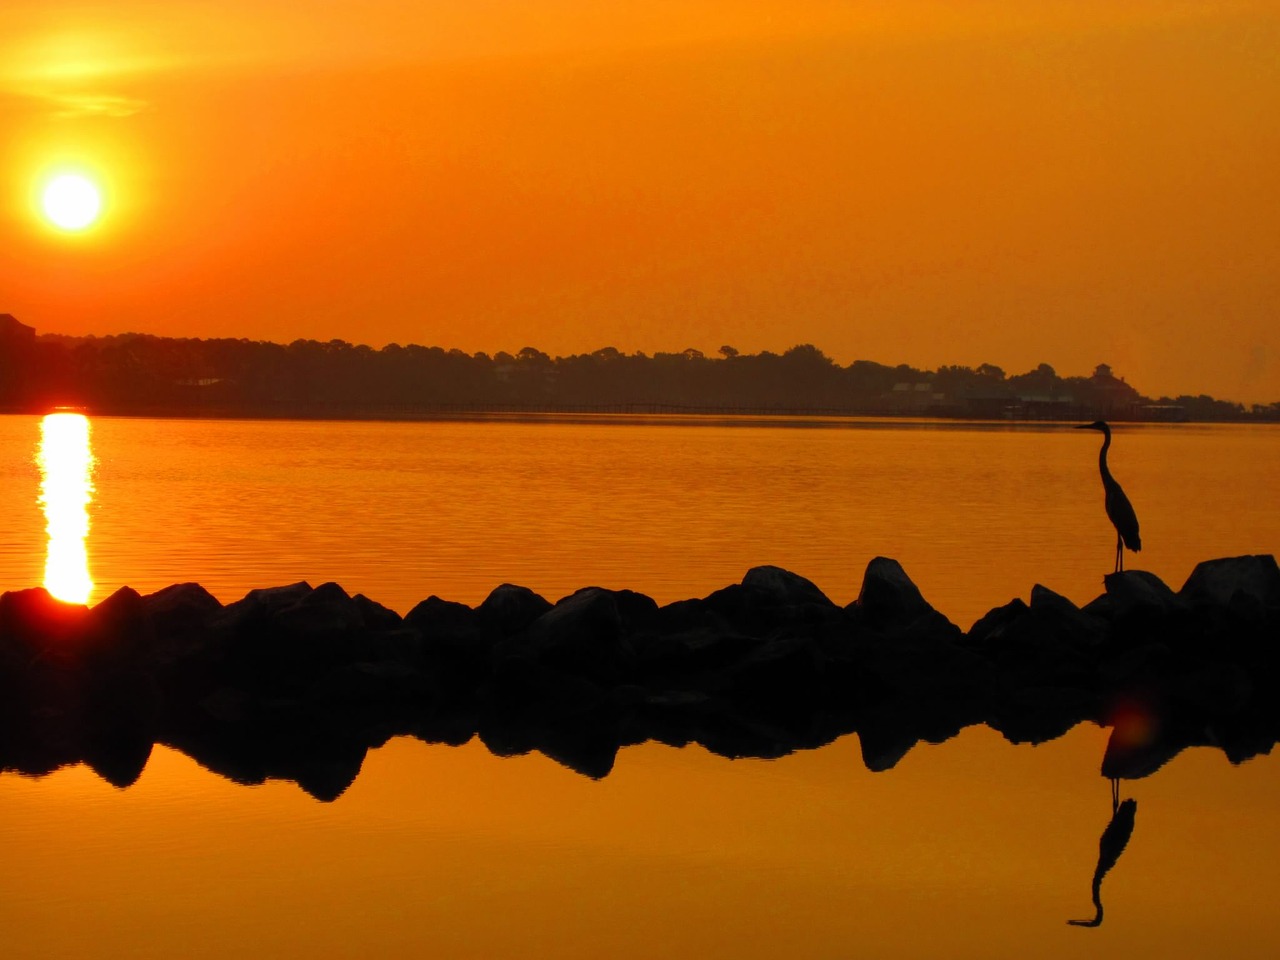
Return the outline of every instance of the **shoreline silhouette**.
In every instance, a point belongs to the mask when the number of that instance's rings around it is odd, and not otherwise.
[[[744,354],[725,344],[714,357],[692,348],[671,352],[627,354],[613,347],[555,358],[533,347],[487,354],[430,346],[389,344],[381,349],[341,341],[296,340],[288,344],[229,339],[169,338],[137,333],[81,337],[38,333],[11,315],[0,313],[0,412],[43,413],[55,406],[75,406],[97,415],[404,420],[499,414],[564,413],[751,416],[856,416],[1023,421],[1125,420],[1151,422],[1280,421],[1280,402],[1246,405],[1201,395],[1146,397],[1103,362],[1088,375],[1061,376],[1044,362],[1026,373],[1010,374],[992,364],[941,366],[934,370],[858,360],[842,366],[810,342],[779,353]]]

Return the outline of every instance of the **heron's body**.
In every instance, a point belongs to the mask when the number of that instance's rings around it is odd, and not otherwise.
[[[1128,843],[1134,828],[1136,813],[1136,799],[1130,798],[1120,801],[1118,797],[1118,781],[1113,781],[1113,815],[1100,838],[1098,859],[1091,887],[1092,899],[1096,912],[1094,918],[1087,920],[1068,920],[1068,924],[1090,927],[1100,926],[1103,920],[1103,907],[1101,899],[1101,889],[1103,878],[1115,865]]]
[[[1104,441],[1099,453],[1099,468],[1105,496],[1104,505],[1106,513],[1117,532],[1115,572],[1123,571],[1123,549],[1127,547],[1131,551],[1137,552],[1141,550],[1141,543],[1138,519],[1130,502],[1120,485],[1113,477],[1108,467],[1107,455],[1111,442],[1111,431],[1106,421],[1097,421],[1079,428],[1097,430],[1103,433]]]

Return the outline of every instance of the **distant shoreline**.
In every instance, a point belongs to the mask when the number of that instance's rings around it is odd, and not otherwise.
[[[603,422],[708,425],[755,425],[830,426],[875,422],[927,425],[933,424],[1042,425],[1079,422],[1094,418],[1088,410],[1051,416],[1016,414],[987,417],[937,411],[905,412],[879,410],[861,411],[814,408],[727,407],[669,404],[616,404],[600,405],[522,406],[496,405],[446,405],[417,409],[331,407],[295,407],[270,410],[204,407],[193,409],[76,406],[0,407],[0,415],[41,416],[62,410],[83,413],[87,416],[150,419],[222,420],[283,420],[349,422]],[[1280,424],[1280,415],[1245,414],[1231,418],[1173,418],[1158,416],[1111,416],[1111,422],[1142,425],[1249,424]]]
[[[178,339],[136,334],[75,338],[44,333],[0,313],[0,411],[33,413],[54,406],[82,407],[102,415],[205,418],[400,420],[441,420],[496,416],[599,415],[708,417],[835,418],[865,417],[1006,422],[1280,422],[1280,402],[1249,406],[1204,395],[1146,396],[1104,362],[1086,376],[1060,376],[1048,363],[1012,376],[996,365],[943,365],[932,371],[859,359],[841,366],[812,344],[799,344],[782,353],[744,354],[725,344],[716,358],[690,348],[676,353],[626,354],[614,348],[556,358],[531,347],[492,355],[394,343],[380,349],[341,341],[298,340],[286,345],[258,341]]]

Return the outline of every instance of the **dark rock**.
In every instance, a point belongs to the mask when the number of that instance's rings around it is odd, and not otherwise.
[[[407,625],[420,631],[427,639],[471,639],[479,636],[481,629],[479,617],[475,610],[465,604],[445,600],[433,595],[415,606],[406,616],[404,621]]]
[[[225,608],[197,584],[178,584],[144,598],[125,587],[91,609],[56,602],[42,588],[0,595],[0,769],[37,774],[85,761],[113,784],[135,781],[154,742],[168,743],[241,783],[290,778],[323,800],[336,797],[357,774],[366,749],[407,733],[431,742],[464,743],[477,734],[499,755],[537,750],[590,777],[607,775],[621,746],[653,739],[672,744],[698,743],[721,756],[776,757],[857,731],[868,768],[889,769],[917,742],[941,742],[971,723],[985,722],[1013,741],[1041,742],[1085,720],[1114,726],[1103,771],[1129,777],[1146,775],[1188,745],[1215,745],[1234,762],[1271,750],[1280,731],[1280,575],[1272,557],[1246,557],[1202,563],[1178,595],[1149,573],[1134,571],[1106,577],[1107,593],[1082,609],[1043,586],[979,619],[966,636],[927,603],[897,562],[879,557],[870,563],[857,601],[840,610],[809,581],[776,567],[753,567],[739,584],[661,608],[639,592],[584,588],[553,605],[525,588],[503,584],[477,609],[431,597],[404,616],[331,583],[259,589]]]
[[[1115,721],[1101,764],[1101,774],[1108,778],[1137,779],[1151,775],[1188,747],[1200,745],[1206,742],[1205,730],[1197,730],[1178,722],[1171,723],[1157,713],[1148,714]]]
[[[525,715],[534,714],[543,720],[559,720],[599,710],[609,700],[606,688],[580,674],[566,672],[528,657],[512,656],[498,660],[484,692],[491,715],[515,713]]]
[[[734,632],[736,629],[731,622],[701,599],[689,599],[673,602],[659,608],[652,630],[655,635],[670,635],[694,632],[714,634]]]
[[[624,589],[609,592],[612,596],[620,618],[622,630],[628,634],[655,628],[660,618],[660,609],[653,599],[644,594]]]
[[[386,704],[399,701],[420,699],[431,694],[430,684],[421,671],[407,663],[389,660],[378,662],[362,662],[350,664],[325,674],[311,690],[316,700],[326,703],[343,703]]]
[[[1138,570],[1127,570],[1106,575],[1104,579],[1107,595],[1111,601],[1109,616],[1112,620],[1131,617],[1170,616],[1185,612],[1186,606],[1171,589],[1152,573]]]
[[[494,657],[499,660],[513,655],[532,658],[566,673],[576,674],[609,685],[615,685],[634,674],[636,658],[633,648],[622,632],[622,617],[613,593],[602,588],[590,587],[578,591],[561,601],[537,619],[524,634],[504,641],[495,648]]]
[[[1178,594],[1186,603],[1196,606],[1230,607],[1240,594],[1264,609],[1280,609],[1280,567],[1273,555],[1253,555],[1205,561],[1198,564]]]
[[[1071,637],[1084,646],[1096,645],[1102,641],[1105,631],[1105,623],[1098,618],[1087,613],[1067,598],[1037,583],[1031,590],[1030,610],[1046,622],[1056,622],[1063,634]]]
[[[718,626],[670,631],[661,631],[632,637],[631,642],[636,654],[637,676],[650,687],[666,687],[674,681],[683,688],[706,688],[721,673],[750,654],[762,641],[739,634],[730,626],[717,618]]]
[[[771,625],[764,615],[764,608],[756,594],[739,584],[734,584],[715,591],[701,600],[687,601],[687,606],[678,609],[692,624],[700,618],[705,622],[715,621],[725,625],[727,629],[758,637],[767,632]],[[670,619],[677,610],[664,607],[664,619]]]
[[[1016,598],[1007,604],[993,609],[976,621],[967,634],[967,644],[980,647],[994,638],[1001,636],[1011,624],[1023,617],[1030,610],[1026,603]]]
[[[12,650],[15,657],[24,661],[43,654],[61,655],[66,651],[67,642],[81,631],[89,609],[84,605],[66,603],[53,598],[44,587],[7,592],[0,596],[0,647]]]
[[[492,591],[477,609],[479,620],[484,627],[500,636],[509,636],[527,629],[533,622],[553,607],[551,603],[528,588],[504,583]]]
[[[210,627],[225,635],[265,623],[274,613],[293,605],[313,591],[311,585],[303,580],[292,584],[268,588],[260,588],[249,591],[244,598],[227,605],[211,620]]]
[[[272,626],[298,636],[315,637],[321,635],[350,634],[364,627],[364,607],[358,603],[337,583],[327,582],[303,594],[291,603],[283,603],[272,610],[269,618]]]
[[[460,685],[473,686],[489,670],[489,652],[495,638],[486,632],[477,612],[464,604],[445,600],[433,595],[415,606],[405,617],[405,626],[420,633],[422,656],[434,672],[456,676]]]
[[[1004,699],[994,710],[988,724],[1003,735],[1009,742],[1039,744],[1059,737],[1080,723],[1096,717],[1100,711],[1100,699],[1087,689],[1065,685],[1049,685],[1006,689]]]
[[[830,608],[835,606],[815,584],[803,577],[776,566],[763,565],[750,568],[740,583],[743,587],[757,596],[761,602],[776,606],[800,606],[813,605]]]
[[[140,777],[150,757],[154,744],[149,735],[131,735],[114,732],[112,734],[100,734],[91,739],[84,749],[84,760],[96,774],[111,785],[122,789],[133,785]]]
[[[164,638],[185,635],[197,635],[203,632],[211,618],[223,609],[223,605],[200,584],[189,582],[175,584],[143,597],[144,605],[158,636]]]
[[[993,664],[1003,699],[1020,704],[1019,694],[1024,691],[1067,688],[1090,689],[1096,681],[1095,649],[1103,639],[1104,623],[1082,611],[1066,598],[1038,584],[1032,591],[1030,605],[1009,604],[985,616],[970,634],[970,644]],[[1074,702],[1073,695],[1063,694],[1059,699]]]
[[[746,712],[767,716],[776,722],[781,714],[792,716],[798,713],[812,713],[813,704],[820,702],[825,692],[823,666],[813,643],[795,638],[781,638],[758,645],[739,661],[725,669],[721,691]]]
[[[566,673],[528,658],[513,656],[499,660],[485,692],[486,707],[480,717],[478,734],[489,750],[499,756],[521,755],[536,750],[579,773],[598,779],[610,773],[621,741],[620,701],[597,684],[581,676]]]
[[[885,772],[897,765],[920,740],[908,716],[890,709],[880,709],[867,714],[859,725],[858,734],[862,761],[867,770],[874,773]]]
[[[391,631],[400,629],[404,624],[404,619],[395,611],[370,599],[363,594],[356,594],[353,599],[364,626],[370,630],[381,631]]]
[[[208,640],[199,650],[200,671],[221,682],[242,685],[263,697],[295,696],[315,683],[324,672],[362,659],[363,625],[359,605],[336,584],[326,584],[316,590],[304,582],[250,593],[244,599],[228,606],[211,620]],[[188,664],[183,669],[190,675],[195,664]]]
[[[93,655],[100,664],[107,660],[118,665],[129,661],[142,668],[142,659],[149,655],[154,645],[154,628],[143,598],[132,588],[124,586],[89,610],[82,625],[84,654]]]
[[[701,601],[694,601],[712,616],[720,618],[737,632],[762,637],[779,628],[805,626],[841,618],[844,614],[813,584],[804,578],[777,567],[759,566],[749,570],[742,582],[716,591]],[[674,611],[666,608],[663,616],[669,619]]]
[[[620,745],[614,724],[589,721],[581,724],[553,726],[539,742],[537,749],[550,759],[579,774],[598,780],[604,778],[613,770]]]
[[[379,662],[388,661],[420,666],[426,658],[426,645],[422,634],[417,630],[407,627],[396,629],[385,629],[374,632],[364,637],[361,648],[361,658],[371,662]]]
[[[903,630],[924,619],[937,622],[940,630],[944,623],[950,626],[949,622],[928,603],[897,561],[889,558],[877,557],[868,564],[857,600],[851,606],[858,614],[862,622],[874,629],[887,632]]]
[[[724,672],[714,689],[742,717],[757,729],[768,729],[780,734],[794,749],[809,749],[830,741],[838,734],[848,732],[851,727],[834,721],[832,715],[839,711],[827,707],[831,700],[825,663],[813,641],[792,636],[765,641]]]

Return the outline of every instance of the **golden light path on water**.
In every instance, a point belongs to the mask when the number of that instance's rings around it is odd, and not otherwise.
[[[39,500],[47,521],[48,543],[44,587],[57,599],[71,603],[87,603],[94,585],[89,573],[86,541],[89,529],[88,507],[94,490],[92,480],[94,461],[90,443],[90,426],[87,418],[81,414],[61,412],[47,415],[41,423],[41,437],[37,458],[41,473],[41,491]]]

